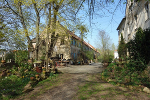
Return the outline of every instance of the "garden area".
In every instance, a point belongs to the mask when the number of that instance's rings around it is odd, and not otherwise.
[[[111,62],[108,67],[103,71],[101,75],[101,79],[105,80],[110,83],[116,85],[118,85],[132,89],[143,91],[147,93],[150,93],[150,67],[149,63],[150,59],[150,49],[149,51],[150,45],[150,39],[149,41],[150,35],[150,30],[142,30],[140,27],[137,32],[134,39],[129,41],[127,44],[125,43],[122,35],[121,36],[121,40],[119,44],[118,51],[119,55],[119,59],[115,59],[112,64]],[[127,56],[127,52],[128,50],[128,54]]]
[[[23,51],[19,50],[21,51],[16,51],[8,53],[6,56],[5,61],[3,60],[1,60],[0,73],[0,99],[8,100],[8,99],[17,97],[18,96],[22,94],[33,90],[33,86],[34,88],[39,82],[44,80],[48,78],[48,77],[52,77],[55,76],[56,70],[52,69],[52,68],[47,69],[41,65],[34,67],[32,63],[28,62],[28,51]],[[12,58],[12,62],[7,63],[5,62]],[[36,62],[35,60],[34,62]]]

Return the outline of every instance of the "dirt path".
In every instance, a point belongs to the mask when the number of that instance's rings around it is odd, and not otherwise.
[[[36,100],[71,100],[78,94],[76,94],[79,87],[77,86],[81,86],[83,85],[86,78],[86,74],[73,74],[72,78],[64,83],[57,87],[52,88],[54,89],[49,90],[45,93],[42,95],[37,97]],[[68,75],[70,75],[69,73]]]
[[[100,73],[104,70],[104,68],[102,64],[103,63],[93,63],[90,65],[69,65],[68,67],[60,68],[57,69],[64,73],[78,74],[83,74],[87,73],[91,74]]]
[[[34,90],[19,97],[15,99],[12,100],[72,100],[77,94],[78,89],[79,91],[79,86],[83,86],[85,81],[86,81],[87,77],[87,75],[85,74],[70,74],[66,73],[64,74],[59,74],[59,76],[55,78],[51,79],[53,80],[48,82],[49,81],[42,83],[44,84],[41,84],[34,88]]]
[[[59,68],[62,72],[66,72],[64,74],[60,74],[55,78],[49,80],[43,83],[38,84],[37,87],[34,88],[34,90],[14,100],[150,100],[150,95],[143,92],[137,91],[133,91],[123,87],[117,86],[112,85],[100,79],[100,72],[103,70],[101,65],[100,63],[98,64],[94,64],[90,66],[71,66],[68,68]]]

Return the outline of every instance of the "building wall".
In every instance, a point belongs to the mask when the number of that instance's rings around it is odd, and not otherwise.
[[[137,28],[142,27],[140,28],[145,29],[150,28],[150,2],[145,0],[141,0],[140,2],[135,2],[138,0],[132,0],[134,1],[128,0],[127,0],[126,11],[126,19],[124,25],[121,26],[123,27],[119,27],[118,31],[119,29],[119,31],[118,35],[120,39],[120,34],[119,34],[122,29],[120,28],[124,27],[124,31],[123,36],[125,40],[125,42],[127,42],[131,39],[133,39],[137,30]]]
[[[124,27],[125,27],[125,21],[126,21],[126,18],[123,18],[120,24],[117,29],[118,30],[118,39],[120,41],[121,40],[121,33],[123,35],[123,37],[125,36]],[[119,30],[118,29],[119,29]]]
[[[82,57],[80,55],[81,51],[81,42],[75,38],[73,37],[71,37],[71,43],[70,41],[71,51],[71,59],[78,60]]]
[[[55,57],[59,55],[63,54],[63,58],[61,59],[67,59],[65,60],[69,59],[76,60],[81,60],[81,39],[77,36],[69,31],[64,27],[57,22],[57,25],[56,34],[59,35],[59,38],[58,38],[55,46],[53,52],[52,57]],[[39,59],[41,59],[43,54],[46,54],[46,42],[47,44],[46,40],[47,34],[46,35],[47,30],[45,29],[40,35],[40,40],[39,51],[38,55]],[[83,50],[91,50],[95,51],[94,50],[90,48],[90,47],[86,45],[88,44],[83,43]],[[33,58],[35,58],[35,50],[34,52],[30,52],[30,56]],[[35,49],[36,42],[35,40],[32,44]],[[50,38],[49,42],[51,39],[51,32],[49,35],[49,40]]]
[[[65,60],[70,59],[71,59],[71,54],[70,56],[71,52],[70,43],[70,38],[69,40],[68,36],[64,37],[60,37],[58,40],[54,49],[54,52],[52,57],[54,57],[59,54],[63,54],[63,58],[61,59],[67,59]],[[64,43],[61,42],[64,41]]]

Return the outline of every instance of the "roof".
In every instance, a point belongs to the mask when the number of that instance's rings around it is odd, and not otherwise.
[[[118,27],[117,28],[118,31],[119,29],[126,19],[126,17],[124,17],[121,21]]]
[[[74,34],[75,33],[67,29],[68,33],[73,37],[80,41],[82,41],[81,38]],[[83,43],[92,49],[96,52],[99,53],[97,50],[98,49],[96,49],[91,45],[83,40]],[[32,41],[32,43],[36,43],[36,38],[33,38]],[[63,25],[60,24],[62,27],[66,29]]]
[[[96,49],[91,45],[83,40],[83,43],[87,46],[94,50],[95,52],[100,53],[96,50],[98,49]],[[81,38],[74,34],[73,32],[69,31],[69,34],[73,37],[80,41],[82,41]]]
[[[33,38],[32,41],[32,43],[36,43],[36,38]]]

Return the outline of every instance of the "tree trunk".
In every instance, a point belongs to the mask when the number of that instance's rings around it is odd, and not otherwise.
[[[40,19],[39,12],[37,8],[36,4],[34,0],[32,0],[34,7],[34,9],[36,13],[36,41],[35,54],[35,59],[38,60],[39,60],[38,55],[38,51],[39,47],[38,49],[39,45],[39,31]]]
[[[23,27],[25,34],[26,38],[27,36],[28,44],[30,47],[31,49],[32,45],[31,40],[28,34],[28,32],[25,22],[22,11],[21,2],[18,2],[19,10],[19,14],[21,22],[21,23],[23,26]]]
[[[49,48],[47,50],[49,51],[46,51],[47,57],[45,58],[48,58],[48,53],[50,58],[51,57],[53,53],[53,49],[57,41],[58,37],[58,35],[56,35],[55,31],[56,33],[56,24],[57,16],[59,8],[62,4],[64,0],[62,0],[58,3],[55,1],[52,2],[52,6],[53,10],[52,8],[53,14],[53,19],[51,24],[52,24],[52,27],[50,33],[51,31],[51,39],[50,40],[52,41],[49,41],[49,45],[47,47]],[[48,69],[48,59],[46,59],[46,69]],[[50,18],[49,22],[50,24],[51,20],[51,16],[49,16],[49,20]],[[51,12],[49,12],[50,14],[48,15],[51,15]],[[51,9],[48,10],[51,11]],[[48,26],[49,28],[50,26],[51,25]],[[48,32],[47,34],[49,34]]]
[[[48,60],[49,46],[49,37],[51,24],[51,4],[50,2],[49,8],[49,12],[48,19],[49,19],[47,28],[47,32],[46,45],[46,71],[48,68]]]

